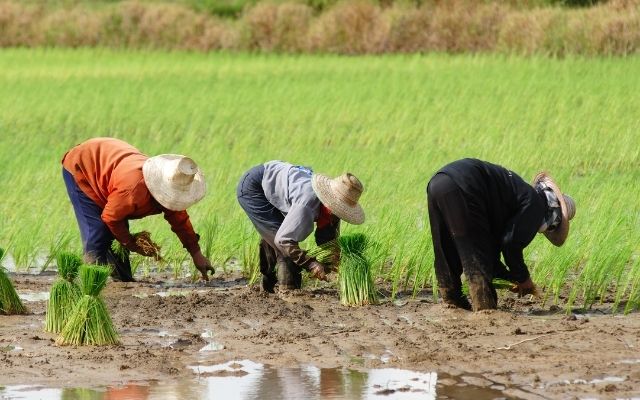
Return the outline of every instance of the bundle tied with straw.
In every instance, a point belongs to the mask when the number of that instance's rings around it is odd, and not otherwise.
[[[9,314],[26,314],[28,309],[24,306],[6,272],[2,266],[0,266],[0,313]],[[4,257],[6,251],[0,247],[0,262]]]
[[[309,252],[313,256],[320,262],[331,265],[338,250],[340,254],[339,265],[332,265],[338,272],[339,295],[342,305],[357,306],[378,303],[378,294],[375,286],[371,260],[367,257],[366,252],[371,243],[364,234],[357,234],[341,236],[335,240],[328,242]]]
[[[56,255],[58,278],[54,283],[50,292],[49,301],[47,306],[45,331],[55,333],[60,333],[67,319],[75,304],[82,294],[78,285],[74,282],[78,274],[78,270],[82,262],[81,258],[76,254],[63,252]]]
[[[82,293],[81,298],[77,301],[70,314],[65,325],[56,341],[60,345],[111,345],[119,343],[118,336],[103,300],[98,295],[105,286],[112,270],[108,267],[88,265],[82,265],[79,269],[80,288]]]

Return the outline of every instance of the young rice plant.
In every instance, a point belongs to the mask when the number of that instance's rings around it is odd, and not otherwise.
[[[57,254],[56,258],[57,264],[58,278],[54,283],[50,292],[49,301],[47,306],[45,331],[55,333],[61,332],[73,307],[82,294],[80,289],[75,280],[78,274],[78,270],[83,261],[77,254],[62,252]]]
[[[65,325],[56,341],[60,345],[113,345],[119,343],[118,336],[104,302],[98,295],[106,284],[112,270],[108,267],[102,266],[81,265],[79,271],[80,287],[83,295],[76,303],[71,312]]]

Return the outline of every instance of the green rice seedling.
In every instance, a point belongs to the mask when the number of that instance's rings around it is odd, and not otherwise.
[[[494,278],[492,281],[492,286],[497,290],[502,290],[511,289],[513,288],[515,284],[509,281],[502,279],[498,278]],[[469,287],[468,280],[464,279],[462,282],[462,293],[466,296],[470,295],[469,294]]]
[[[149,155],[175,150],[193,157],[207,174],[207,185],[228,195],[208,196],[188,211],[192,221],[201,233],[202,223],[215,214],[219,220],[210,258],[222,268],[229,257],[238,260],[255,253],[257,233],[231,193],[246,169],[272,157],[311,165],[318,171],[335,174],[351,169],[367,187],[362,199],[368,221],[360,228],[342,225],[344,235],[357,228],[380,243],[385,256],[373,262],[373,276],[399,293],[431,284],[435,278],[425,190],[428,180],[443,164],[468,155],[507,166],[528,181],[540,169],[548,170],[579,206],[567,243],[557,249],[539,234],[523,252],[534,283],[549,297],[570,308],[570,302],[618,300],[621,309],[637,304],[640,268],[634,263],[640,253],[638,162],[640,149],[635,112],[640,106],[640,57],[592,58],[497,57],[490,55],[394,55],[345,58],[327,55],[269,55],[143,51],[119,51],[104,49],[40,49],[6,48],[0,58],[0,118],[3,122],[0,149],[21,148],[20,152],[0,151],[0,159],[6,179],[0,179],[0,243],[11,244],[11,255],[17,269],[41,264],[42,256],[61,233],[68,232],[74,242],[81,241],[57,168],[42,168],[41,159],[58,159],[79,140],[78,125],[100,137],[116,134]],[[164,219],[158,215],[135,222],[167,248],[185,252]],[[134,82],[127,90],[113,90],[114,73],[118,79]],[[21,207],[25,193],[29,193],[34,207]],[[132,270],[137,260],[149,260],[133,255]]]
[[[317,260],[334,268],[337,268],[340,299],[343,305],[356,306],[378,303],[378,294],[375,285],[371,262],[365,254],[370,243],[364,234],[341,235],[337,240],[332,241],[320,246],[318,250],[310,252]],[[340,250],[340,258],[339,265],[335,265],[334,261],[337,248]]]
[[[0,264],[0,312],[6,314],[24,314],[28,311],[23,304],[4,269]],[[0,247],[0,261],[4,258],[5,250]]]
[[[82,296],[76,303],[68,317],[67,321],[56,341],[60,345],[111,345],[119,343],[118,336],[104,302],[98,295],[106,284],[112,270],[108,267],[103,266],[81,265],[79,271],[80,285]]]
[[[70,312],[81,295],[80,289],[75,282],[82,260],[77,254],[63,252],[56,255],[58,275],[58,279],[54,283],[51,289],[47,307],[45,331],[55,333],[60,333],[65,324]]]

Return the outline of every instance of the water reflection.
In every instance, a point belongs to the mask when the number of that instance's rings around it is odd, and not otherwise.
[[[54,389],[36,386],[18,386],[0,387],[0,399],[105,400],[239,399],[243,400],[264,399],[316,399],[320,400],[349,399],[417,399],[458,398],[455,394],[464,394],[480,400],[504,397],[500,390],[483,387],[477,387],[447,378],[443,382],[450,381],[447,387],[437,383],[438,375],[434,372],[425,373],[390,368],[359,371],[343,368],[323,369],[312,366],[276,368],[247,360],[239,360],[217,365],[201,365],[188,367],[193,371],[193,376],[169,382],[155,381],[133,382],[123,385],[95,389],[77,388]]]

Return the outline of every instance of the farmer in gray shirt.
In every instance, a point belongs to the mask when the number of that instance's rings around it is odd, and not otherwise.
[[[285,289],[299,289],[301,285],[301,272],[304,268],[316,279],[327,280],[328,267],[319,262],[299,247],[299,242],[304,240],[315,230],[315,240],[318,245],[331,241],[339,235],[340,219],[352,224],[362,224],[364,220],[364,213],[358,202],[360,196],[363,191],[363,185],[354,175],[347,173],[334,179],[313,172],[307,167],[297,166],[281,161],[271,161],[252,168],[242,177],[237,188],[237,197],[241,206],[247,214],[262,238],[259,250],[263,290],[273,293],[276,282]]]

